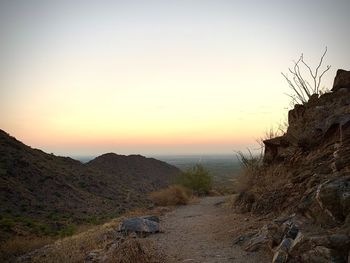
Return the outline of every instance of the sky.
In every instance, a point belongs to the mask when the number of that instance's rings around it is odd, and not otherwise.
[[[315,67],[326,46],[329,48],[324,63],[333,66],[323,80],[323,86],[331,88],[337,68],[350,69],[350,15],[350,0],[245,1],[231,0],[139,0],[112,1],[106,0],[0,0],[0,128],[27,144],[51,153],[68,156],[81,155],[96,155],[108,152],[127,154],[139,153],[147,155],[168,154],[229,154],[247,147],[256,147],[255,141],[271,128],[285,121],[290,104],[288,85],[281,75],[303,52],[306,62]]]

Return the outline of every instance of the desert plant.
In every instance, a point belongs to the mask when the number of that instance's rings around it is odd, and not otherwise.
[[[111,259],[105,262],[129,263],[157,263],[164,262],[164,257],[156,248],[155,244],[149,240],[143,239],[144,240],[134,239],[128,239],[123,243],[116,249],[114,254],[113,254]]]
[[[259,154],[255,154],[255,156],[248,148],[247,151],[248,153],[246,154],[241,151],[236,152],[237,159],[238,159],[243,169],[253,170],[257,169],[261,165],[263,157],[263,153],[261,151]]]
[[[293,68],[288,68],[289,73],[293,75],[290,79],[286,73],[281,73],[286,80],[289,86],[293,92],[292,94],[287,94],[292,100],[292,104],[305,104],[308,100],[313,94],[318,94],[323,91],[320,88],[321,83],[323,75],[332,67],[328,64],[325,69],[321,71],[322,64],[325,56],[327,52],[327,46],[324,52],[321,57],[318,66],[313,70],[305,61],[302,53],[299,58],[294,64]],[[308,72],[310,76],[306,77],[303,73],[304,71]]]
[[[191,198],[191,191],[188,189],[180,185],[172,185],[167,188],[156,191],[149,194],[150,198],[155,205],[162,206],[168,206],[185,205],[188,203]]]
[[[241,151],[236,152],[236,156],[242,167],[242,170],[240,174],[234,179],[234,183],[233,187],[235,192],[239,193],[244,192],[249,189],[252,185],[254,179],[257,175],[261,169],[262,162],[263,158],[263,152],[262,148],[259,154],[253,154],[248,148],[247,152],[249,153],[244,153]]]
[[[204,195],[209,193],[209,192],[212,188],[212,178],[209,173],[202,165],[198,164],[184,172],[179,175],[176,179],[176,183],[185,187],[192,190],[195,194],[200,195]]]

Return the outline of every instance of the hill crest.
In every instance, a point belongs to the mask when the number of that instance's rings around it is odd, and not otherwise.
[[[147,193],[167,186],[181,170],[175,167],[155,159],[137,155],[124,156],[112,153],[104,154],[85,164],[68,157],[61,157],[46,153],[38,149],[34,149],[24,144],[4,131],[0,129],[0,221],[12,222],[9,226],[0,226],[2,239],[18,233],[27,234],[32,232],[36,234],[57,233],[69,225],[78,224],[95,220],[103,220],[115,216],[128,210],[149,204]]]

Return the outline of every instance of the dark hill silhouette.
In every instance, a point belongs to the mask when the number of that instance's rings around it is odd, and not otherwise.
[[[175,167],[152,158],[148,158],[138,155],[123,156],[111,153],[105,154],[85,164],[68,157],[59,157],[27,146],[0,129],[0,199],[1,203],[0,210],[0,235],[4,238],[17,233],[56,234],[65,229],[66,225],[89,222],[111,217],[128,210],[148,204],[147,193],[166,186],[180,171]]]
[[[139,155],[132,155],[126,156],[113,153],[107,153],[96,158],[87,163],[86,166],[100,171],[122,181],[127,181],[129,187],[138,192],[147,192],[167,186],[170,182],[173,176],[164,176],[167,175],[173,175],[179,172],[178,169],[171,165],[153,158],[149,158]]]

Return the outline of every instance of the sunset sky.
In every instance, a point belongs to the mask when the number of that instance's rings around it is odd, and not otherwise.
[[[123,154],[199,154],[228,153],[255,145],[255,139],[272,127],[285,120],[290,99],[284,94],[290,92],[282,74],[302,52],[309,63],[315,67],[326,45],[329,51],[324,62],[333,66],[322,83],[327,87],[331,87],[337,68],[350,69],[350,0],[247,1],[201,0],[116,1],[96,0],[0,0],[0,128],[28,145],[61,155],[96,155],[111,151]]]

